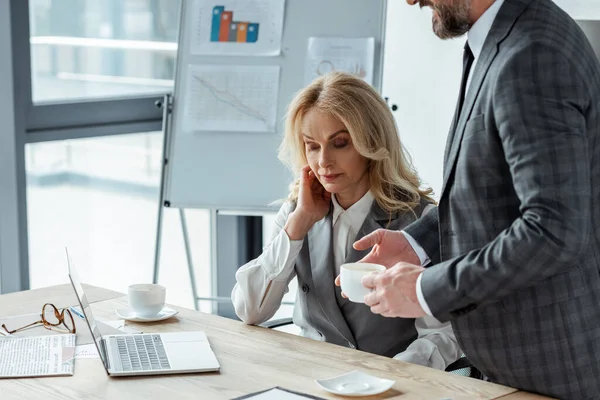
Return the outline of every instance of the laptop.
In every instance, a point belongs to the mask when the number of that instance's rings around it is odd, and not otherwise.
[[[190,373],[219,371],[220,366],[203,331],[144,334],[102,335],[98,327],[79,279],[76,271],[67,251],[67,260],[69,271],[69,276],[93,339],[104,366],[109,376],[133,376]]]

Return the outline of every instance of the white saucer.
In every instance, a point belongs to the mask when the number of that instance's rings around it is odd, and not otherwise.
[[[391,388],[395,383],[395,381],[375,377],[359,371],[353,371],[342,375],[328,379],[314,380],[320,387],[329,392],[335,394],[354,397],[374,395],[382,393]]]
[[[129,307],[115,309],[117,315],[121,318],[125,320],[136,322],[152,322],[161,321],[172,317],[179,313],[178,311],[165,306],[158,314],[152,317],[143,317],[139,316]]]

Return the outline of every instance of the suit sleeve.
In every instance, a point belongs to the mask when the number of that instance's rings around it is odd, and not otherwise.
[[[440,247],[439,236],[438,213],[438,207],[433,207],[425,213],[417,220],[402,230],[411,236],[425,251],[426,255],[429,257],[431,264],[436,264],[440,262]]]
[[[520,217],[486,246],[429,268],[423,272],[422,285],[425,298],[434,316],[443,321],[488,302],[492,302],[567,270],[575,265],[578,258],[587,245],[591,230],[591,175],[585,114],[591,106],[585,83],[577,66],[558,49],[542,43],[533,43],[510,56],[501,67],[492,90],[493,111],[499,138],[510,173],[509,179],[520,202]]]

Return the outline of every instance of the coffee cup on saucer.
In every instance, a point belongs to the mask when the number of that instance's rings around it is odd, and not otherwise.
[[[128,301],[131,308],[138,317],[147,318],[156,317],[165,306],[166,292],[166,287],[156,284],[135,284],[128,287]]]

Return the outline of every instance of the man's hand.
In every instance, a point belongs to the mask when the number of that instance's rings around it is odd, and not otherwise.
[[[371,307],[371,311],[376,314],[380,314],[386,317],[420,318],[426,315],[425,311],[421,307],[416,294],[416,285],[417,279],[424,269],[422,266],[405,263],[399,263],[383,272],[370,274],[364,277],[362,281],[364,286],[372,289],[372,293],[365,297],[365,304]]]
[[[357,262],[372,263],[379,264],[388,268],[400,262],[411,263],[419,266],[421,262],[418,256],[402,232],[382,229],[378,229],[370,234],[365,236],[352,245],[357,250],[364,250],[373,247],[370,253]],[[335,279],[335,286],[341,286],[340,274]],[[343,292],[342,296],[347,298]]]
[[[420,259],[402,232],[382,229],[379,229],[366,236],[357,241],[353,245],[356,250],[365,250],[372,247],[372,251],[358,262],[373,263],[383,265],[388,268],[400,262],[408,263],[417,265],[421,264]]]

